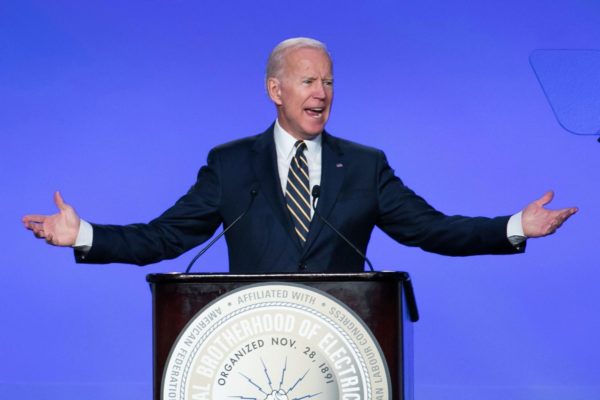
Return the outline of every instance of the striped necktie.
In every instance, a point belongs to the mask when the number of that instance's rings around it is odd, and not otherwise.
[[[292,217],[295,229],[302,245],[306,242],[311,219],[310,206],[309,173],[307,161],[306,157],[303,153],[306,148],[306,144],[302,141],[297,141],[294,146],[296,150],[295,156],[292,159],[289,170],[285,196],[288,209]]]

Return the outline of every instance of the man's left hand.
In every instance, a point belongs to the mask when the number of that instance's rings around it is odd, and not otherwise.
[[[554,233],[565,221],[578,211],[578,208],[574,207],[555,210],[550,210],[543,207],[551,202],[554,196],[553,191],[549,191],[539,199],[529,204],[522,212],[522,225],[524,234],[529,238],[543,237]]]

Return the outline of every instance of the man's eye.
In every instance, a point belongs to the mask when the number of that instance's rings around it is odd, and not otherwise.
[[[306,79],[301,82],[304,84],[310,84],[314,81],[310,79]]]
[[[333,81],[326,80],[325,82],[324,80],[324,85],[327,86],[331,86],[329,87],[333,86]]]

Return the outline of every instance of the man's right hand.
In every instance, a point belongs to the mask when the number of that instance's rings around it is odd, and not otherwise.
[[[51,215],[25,215],[22,220],[26,229],[31,230],[37,238],[45,239],[47,243],[57,246],[71,246],[75,245],[80,226],[80,218],[73,208],[69,205],[65,203],[59,192],[55,192],[54,197],[54,201],[59,211],[58,213]]]

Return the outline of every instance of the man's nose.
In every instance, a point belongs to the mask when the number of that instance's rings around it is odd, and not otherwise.
[[[316,98],[321,99],[325,99],[327,95],[325,85],[325,83],[319,83],[321,84],[316,84],[314,87],[314,91],[313,96]]]

